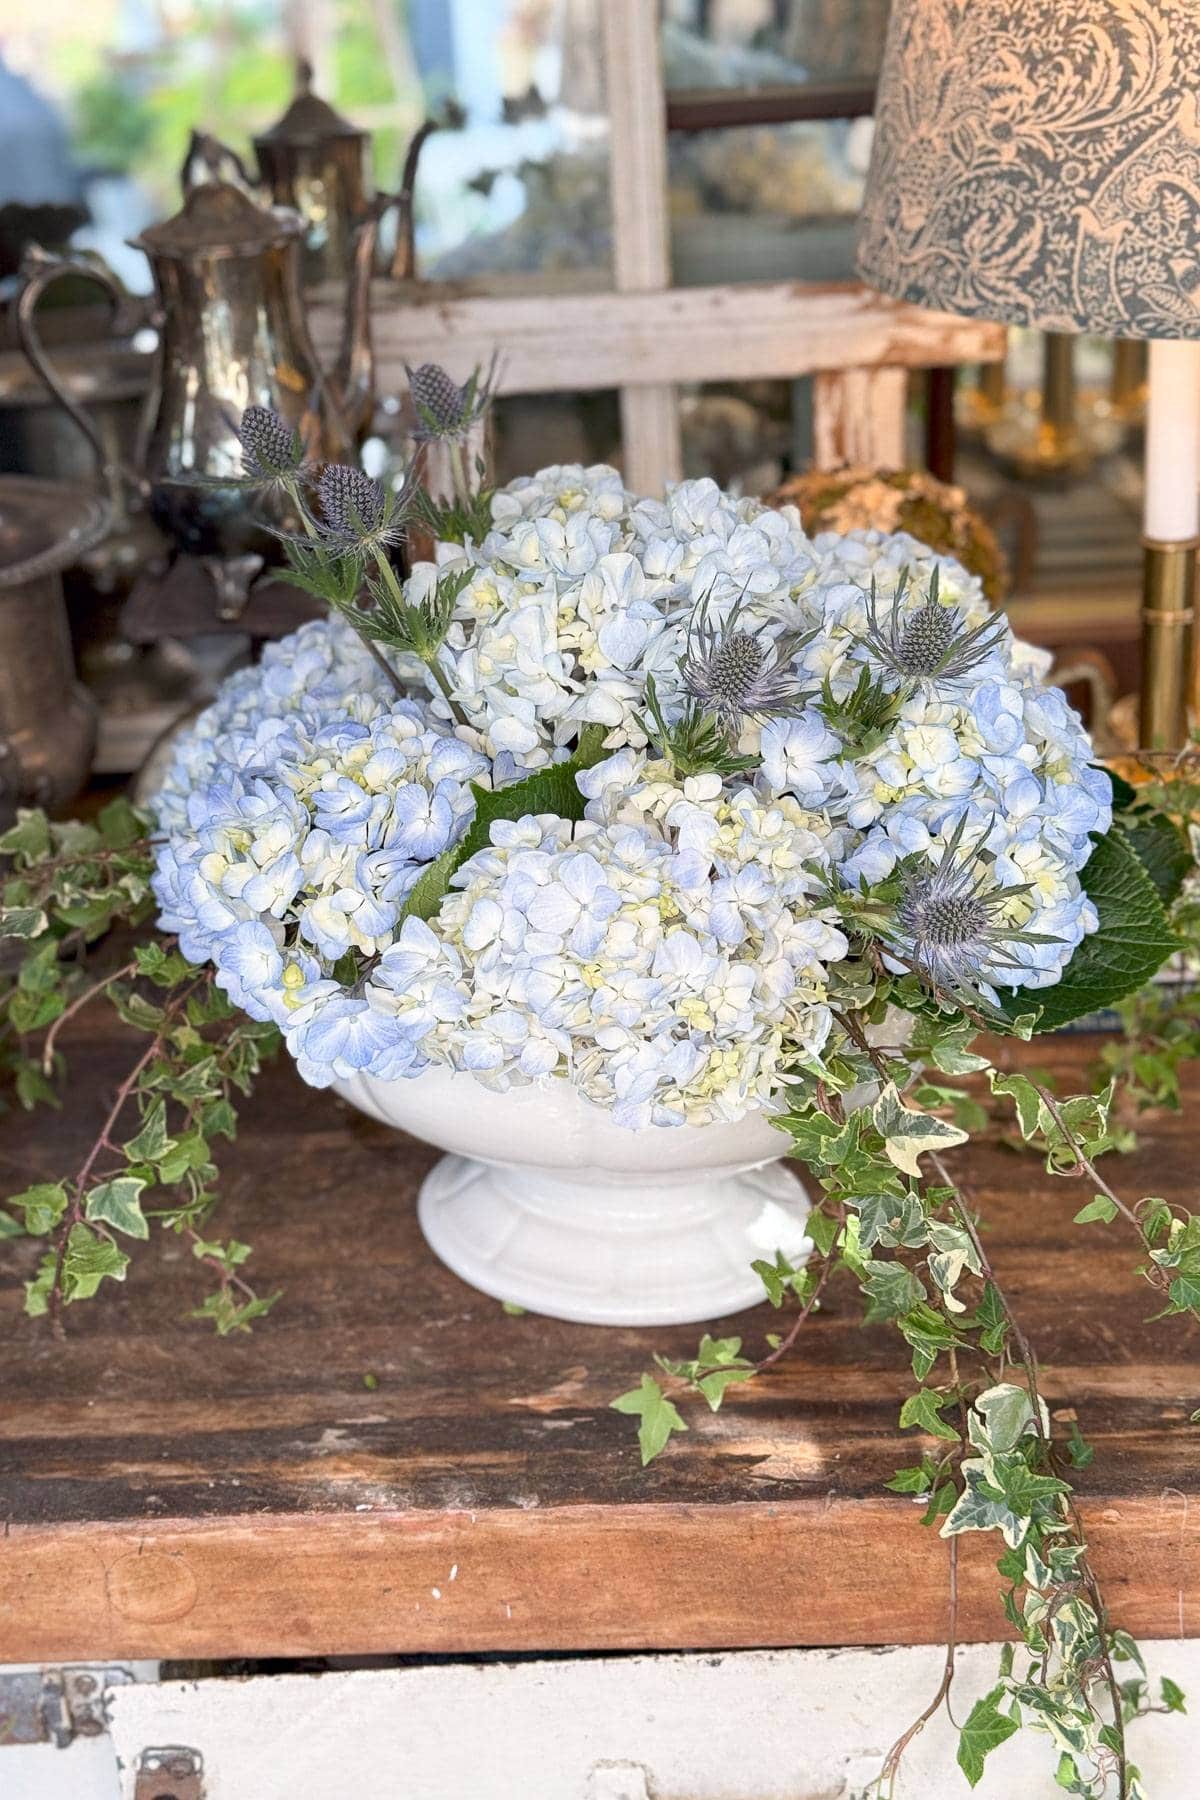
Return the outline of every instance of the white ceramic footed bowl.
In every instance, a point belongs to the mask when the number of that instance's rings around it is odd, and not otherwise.
[[[422,1230],[433,1251],[462,1278],[493,1297],[557,1318],[580,1323],[644,1326],[713,1320],[762,1302],[764,1289],[751,1264],[780,1250],[796,1264],[812,1250],[804,1228],[810,1204],[796,1176],[780,1163],[788,1139],[758,1112],[736,1123],[625,1130],[562,1078],[495,1094],[467,1075],[434,1067],[413,1080],[385,1082],[364,1074],[336,1084],[333,1091],[370,1116],[449,1152],[421,1185],[418,1209]]]

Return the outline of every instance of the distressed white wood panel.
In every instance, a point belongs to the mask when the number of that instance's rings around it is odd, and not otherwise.
[[[666,116],[656,0],[606,0],[602,9],[606,87],[610,129],[610,181],[615,285],[620,292],[642,294],[670,286],[670,251],[666,148]],[[682,441],[678,397],[674,387],[663,379],[620,389],[624,475],[627,485],[636,493],[661,494],[666,484],[682,476]]]
[[[877,1773],[882,1755],[937,1689],[943,1654],[926,1647],[875,1651],[809,1651],[619,1658],[506,1665],[463,1665],[128,1688],[112,1696],[113,1734],[124,1769],[123,1800],[132,1800],[135,1759],[146,1744],[179,1743],[204,1754],[206,1800],[466,1800],[852,1800]],[[1151,1795],[1182,1799],[1200,1757],[1200,1715],[1147,1719],[1133,1728],[1134,1754]],[[1048,1740],[1028,1731],[998,1750],[975,1794],[978,1800],[1054,1800],[1054,1755]],[[956,1735],[940,1715],[913,1744],[895,1800],[961,1800],[967,1789],[954,1760]],[[970,1646],[960,1652],[954,1702],[960,1718],[995,1679],[997,1646]],[[1168,1672],[1195,1696],[1200,1690],[1200,1640],[1146,1646],[1151,1673]]]
[[[905,466],[905,419],[907,392],[907,370],[901,366],[873,369],[855,368],[837,372],[820,372],[815,375],[813,398],[813,460],[817,467],[831,469],[848,463],[893,468]]]
[[[825,370],[928,366],[994,360],[1003,354],[1004,329],[891,302],[855,282],[814,284],[785,282],[689,288],[653,293],[588,292],[467,294],[443,287],[418,290],[380,283],[375,290],[374,331],[381,392],[405,390],[405,363],[439,362],[459,380],[500,351],[500,393],[572,392],[650,384],[793,377]],[[322,353],[331,358],[341,332],[340,312],[321,301],[310,314],[315,339]]]

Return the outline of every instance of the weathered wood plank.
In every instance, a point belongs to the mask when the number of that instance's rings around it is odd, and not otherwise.
[[[640,0],[608,0],[602,14],[605,72],[610,128],[610,178],[615,286],[623,293],[645,294],[670,287],[670,243],[666,151],[666,115],[657,11]],[[622,465],[627,485],[637,493],[661,495],[666,484],[681,479],[683,463],[682,438],[677,392],[668,382],[644,382],[621,388]]]
[[[818,372],[814,378],[813,401],[813,466],[831,470],[847,464],[896,469],[905,465],[905,418],[908,372],[903,366],[872,369],[861,368]]]
[[[578,392],[637,385],[792,377],[824,370],[897,366],[916,367],[994,360],[1004,354],[1003,328],[955,318],[884,299],[858,283],[750,282],[741,285],[667,289],[661,292],[471,293],[459,289],[378,283],[374,293],[374,330],[380,390],[404,388],[404,363],[439,362],[460,380],[500,351],[500,393]],[[323,301],[310,314],[317,347],[330,356],[336,348],[341,328],[340,310]]]
[[[0,1437],[0,1662],[110,1655],[224,1655],[929,1641],[939,1632],[945,1545],[920,1527],[913,1504],[880,1491],[899,1459],[895,1417],[909,1377],[893,1331],[861,1328],[855,1293],[836,1287],[795,1355],[770,1378],[733,1394],[721,1414],[693,1413],[692,1430],[643,1473],[629,1423],[608,1407],[658,1353],[688,1354],[696,1328],[614,1332],[507,1315],[434,1263],[417,1230],[412,1198],[434,1154],[307,1089],[284,1063],[268,1071],[226,1156],[224,1228],[254,1243],[258,1280],[286,1290],[278,1312],[249,1339],[216,1341],[183,1316],[197,1294],[194,1262],[170,1237],[146,1247],[125,1285],[70,1313],[65,1343],[20,1315],[19,1280],[34,1267],[38,1244],[11,1240],[0,1257],[5,1375]],[[1144,1325],[1153,1300],[1119,1231],[1071,1226],[1080,1191],[995,1143],[971,1148],[967,1171],[987,1225],[989,1250],[1039,1349],[1050,1404],[1075,1409],[1098,1454],[1080,1480],[1086,1521],[1119,1620],[1146,1635],[1200,1632],[1200,1518],[1194,1433],[1196,1326],[1174,1320]],[[71,1058],[75,1102],[65,1115],[5,1120],[0,1139],[0,1191],[59,1172],[78,1158],[122,1067],[120,1034],[76,1037]],[[1186,1114],[1155,1119],[1117,1173],[1127,1191],[1192,1192],[1194,1137]],[[1000,1633],[990,1543],[964,1546],[962,1636],[987,1639]],[[1002,1046],[1003,1059],[1056,1069],[1064,1092],[1077,1086],[1096,1039]],[[777,1319],[767,1308],[728,1323],[756,1346]]]

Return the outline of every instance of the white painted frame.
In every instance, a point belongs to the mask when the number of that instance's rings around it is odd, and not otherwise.
[[[779,282],[672,288],[670,278],[665,106],[656,0],[600,0],[609,112],[615,291],[582,291],[577,281],[550,287],[505,279],[478,284],[379,284],[375,298],[375,339],[381,392],[405,388],[404,364],[439,361],[460,379],[501,352],[500,394],[619,389],[626,483],[637,492],[656,493],[682,473],[677,384],[814,376],[814,460],[827,468],[849,461],[896,467],[905,461],[904,425],[908,369],[1001,359],[1004,329],[889,302],[856,283]],[[340,331],[340,306],[328,300],[313,308],[314,335],[323,354],[334,352]]]

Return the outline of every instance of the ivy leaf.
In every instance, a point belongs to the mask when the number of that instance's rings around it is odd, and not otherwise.
[[[960,1433],[940,1416],[942,1408],[951,1402],[952,1396],[940,1394],[928,1388],[923,1388],[906,1399],[901,1409],[899,1421],[902,1430],[915,1425],[927,1433],[943,1440],[957,1442]]]
[[[1027,1433],[1034,1429],[1035,1414],[1028,1392],[1024,1388],[1012,1383],[1001,1383],[979,1395],[973,1403],[970,1434],[973,1442],[998,1454],[1012,1450]]]
[[[919,1279],[904,1264],[897,1261],[868,1260],[864,1265],[863,1286],[869,1301],[864,1317],[864,1323],[876,1323],[898,1318],[909,1313],[926,1299],[926,1291]]]
[[[1037,1088],[1027,1076],[1017,1073],[1004,1075],[992,1068],[989,1078],[992,1094],[1008,1097],[1013,1100],[1021,1135],[1027,1141],[1033,1138],[1039,1130],[1043,1103]]]
[[[1192,1312],[1200,1316],[1200,1274],[1182,1274],[1171,1282],[1169,1290],[1171,1305],[1167,1310],[1171,1313]]]
[[[137,1135],[123,1145],[124,1152],[130,1161],[154,1163],[160,1160],[175,1148],[175,1141],[167,1134],[165,1101],[159,1099],[152,1104]]]
[[[96,821],[103,844],[111,848],[128,848],[145,836],[150,825],[149,816],[140,813],[123,794],[105,805],[99,813]]]
[[[64,1298],[69,1302],[94,1296],[104,1278],[124,1280],[129,1258],[111,1239],[97,1236],[83,1224],[76,1224],[70,1234],[63,1268]]]
[[[919,1199],[915,1196],[867,1195],[854,1202],[859,1212],[860,1242],[864,1248],[870,1248],[879,1241],[888,1247],[919,1248],[927,1242],[927,1227]]]
[[[1004,1697],[1005,1689],[1001,1684],[976,1703],[961,1730],[957,1755],[957,1761],[971,1787],[977,1786],[982,1777],[987,1757],[1019,1729],[1016,1720],[999,1710],[999,1701]]]
[[[124,1176],[107,1181],[90,1190],[85,1200],[85,1216],[91,1222],[107,1224],[129,1236],[145,1240],[149,1237],[149,1226],[141,1208],[139,1197],[147,1184],[141,1177]]]
[[[1073,1223],[1086,1223],[1098,1220],[1108,1223],[1117,1217],[1117,1207],[1108,1196],[1098,1194],[1074,1216]]]
[[[1161,1698],[1168,1711],[1186,1714],[1185,1693],[1170,1677],[1161,1677],[1160,1688]]]
[[[965,1532],[1000,1530],[1010,1548],[1015,1548],[1022,1542],[1028,1523],[1027,1519],[1013,1512],[1003,1500],[995,1500],[980,1490],[989,1485],[983,1460],[967,1459],[960,1466],[964,1486],[944,1522],[940,1534],[945,1539]]]
[[[1034,993],[1019,992],[1003,997],[1002,1010],[1009,1019],[1030,1008],[1031,998],[1040,1010],[1033,1030],[1041,1034],[1112,1005],[1143,987],[1179,947],[1149,874],[1123,831],[1115,827],[1097,842],[1079,879],[1098,912],[1099,929],[1084,940],[1073,955],[1059,984]]]
[[[68,1196],[64,1182],[37,1184],[9,1198],[5,1204],[23,1213],[25,1230],[32,1235],[44,1235],[50,1232],[62,1217],[66,1209]]]
[[[17,822],[0,836],[0,854],[19,856],[30,861],[45,857],[51,849],[50,831],[47,816],[43,811],[35,809],[20,809],[17,816]]]
[[[901,1469],[892,1477],[883,1484],[886,1489],[897,1493],[922,1495],[927,1493],[932,1483],[932,1477],[928,1469],[923,1465],[913,1465]]]
[[[44,910],[30,906],[0,907],[0,937],[29,940],[40,936],[48,927],[48,917]]]
[[[665,1447],[673,1433],[689,1429],[673,1403],[665,1397],[658,1383],[650,1375],[643,1375],[639,1387],[620,1396],[610,1403],[613,1410],[640,1418],[638,1433],[642,1466],[647,1466]]]
[[[872,1120],[884,1140],[884,1150],[889,1160],[903,1172],[917,1178],[921,1176],[919,1157],[929,1150],[950,1148],[968,1141],[967,1133],[943,1120],[908,1108],[901,1102],[895,1083],[888,1082],[872,1110]]]

